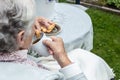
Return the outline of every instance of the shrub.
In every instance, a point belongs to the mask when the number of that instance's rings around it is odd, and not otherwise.
[[[98,3],[102,5],[106,5],[106,0],[98,0]]]
[[[120,0],[107,0],[107,4],[116,6],[116,7],[120,9]]]
[[[60,2],[66,2],[66,0],[57,0]]]

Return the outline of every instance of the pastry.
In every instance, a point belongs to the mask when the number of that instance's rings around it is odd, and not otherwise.
[[[44,33],[49,33],[54,29],[55,25],[54,23],[52,24],[47,28],[43,26],[41,27],[41,31],[46,32]]]
[[[36,38],[40,38],[40,31],[38,30],[36,30],[35,33]]]

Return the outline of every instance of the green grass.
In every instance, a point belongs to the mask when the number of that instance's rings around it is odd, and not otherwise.
[[[89,8],[87,11],[87,12],[90,16],[92,20],[93,24],[94,34],[94,47],[92,51],[93,52],[99,56],[101,56],[113,69],[116,75],[116,80],[120,79],[120,16],[116,15],[117,14],[112,14],[108,12],[105,12],[101,10],[98,10],[94,8]]]
[[[59,0],[59,2],[68,2],[65,0]]]

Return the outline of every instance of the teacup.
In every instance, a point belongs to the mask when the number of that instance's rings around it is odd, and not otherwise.
[[[47,40],[45,39],[52,41],[51,38],[47,37],[43,32],[42,34],[42,38],[36,41],[38,42],[35,43],[31,46],[31,50],[35,51],[38,55],[47,57],[48,56],[51,54],[49,53],[47,47],[43,44],[43,40]]]

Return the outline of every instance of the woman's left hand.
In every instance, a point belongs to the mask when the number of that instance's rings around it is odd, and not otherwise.
[[[47,47],[50,54],[53,55],[53,56],[57,61],[61,67],[64,67],[72,63],[68,57],[64,47],[64,44],[62,38],[53,36],[51,37],[52,41],[48,40],[44,40],[43,42],[46,46]]]

